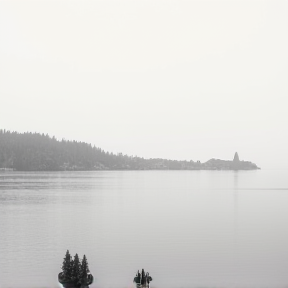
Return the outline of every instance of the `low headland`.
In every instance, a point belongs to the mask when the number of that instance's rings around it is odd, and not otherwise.
[[[257,165],[249,161],[240,161],[237,151],[235,154],[233,160],[229,160],[211,159],[206,162],[194,161],[183,161],[155,158],[145,159],[141,157],[124,155],[121,153],[115,154],[107,152],[90,144],[82,142],[62,140],[60,141],[55,138],[48,135],[36,133],[22,133],[0,130],[0,170],[31,171],[83,171],[106,170],[253,170],[260,169]]]

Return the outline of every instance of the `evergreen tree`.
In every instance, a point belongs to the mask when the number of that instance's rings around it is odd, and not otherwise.
[[[82,260],[80,274],[80,278],[87,278],[87,277],[90,272],[88,266],[88,264],[86,256],[84,255]]]
[[[67,250],[62,266],[63,275],[66,280],[70,280],[72,275],[72,261],[71,256],[69,252],[69,250]]]
[[[73,274],[73,270],[74,262],[72,258],[72,257],[71,255],[70,269],[70,278],[68,279],[73,280],[74,280]]]
[[[72,268],[72,277],[75,281],[75,279],[79,280],[81,267],[80,261],[77,252],[76,255],[75,254]]]

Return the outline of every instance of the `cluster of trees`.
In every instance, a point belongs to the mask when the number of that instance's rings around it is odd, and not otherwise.
[[[21,171],[39,171],[86,170],[144,170],[148,169],[171,170],[229,170],[233,169],[240,170],[246,170],[259,169],[255,164],[247,161],[239,161],[239,156],[237,162],[233,161],[226,161],[218,159],[211,159],[204,163],[191,161],[181,161],[162,159],[161,158],[147,159],[125,155],[121,153],[115,154],[107,152],[99,148],[83,142],[69,141],[63,139],[59,141],[54,137],[47,135],[36,133],[20,133],[0,130],[0,169],[6,168]]]
[[[70,141],[63,140],[59,141],[54,137],[50,137],[47,135],[36,133],[20,133],[0,130],[0,168],[11,168],[22,171],[28,170],[32,170],[36,171],[41,170],[55,171],[60,170],[92,170],[98,167],[106,166],[110,166],[115,155],[108,153],[98,148],[82,142]]]
[[[76,254],[73,260],[69,252],[69,250],[67,250],[63,263],[62,267],[62,271],[59,275],[59,279],[63,282],[73,282],[77,283],[84,279],[87,279],[90,273],[86,256],[84,255],[81,263],[77,253]]]
[[[195,166],[194,161],[180,161],[161,159],[147,159],[125,155],[121,153],[117,154],[106,152],[102,149],[83,142],[69,141],[63,139],[59,141],[54,137],[47,135],[36,133],[22,133],[0,130],[0,168],[8,168],[20,171],[50,171],[73,170],[114,170],[125,169],[129,170],[148,169],[188,169]]]

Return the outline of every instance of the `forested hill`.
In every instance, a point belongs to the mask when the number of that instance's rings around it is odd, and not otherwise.
[[[0,170],[4,170],[8,169],[22,171],[52,171],[73,170],[77,171],[86,170],[141,170],[145,169],[196,170],[215,170],[213,169],[224,170],[236,169],[246,170],[259,169],[256,165],[250,162],[238,160],[238,163],[216,159],[212,159],[204,163],[189,161],[181,161],[161,159],[147,159],[119,154],[115,154],[106,152],[100,148],[81,142],[63,140],[59,141],[54,137],[50,137],[47,135],[36,133],[20,133],[0,130]]]
[[[100,148],[81,142],[63,140],[59,141],[54,137],[50,137],[47,135],[35,133],[20,133],[0,130],[0,169],[10,169],[22,171],[50,171],[73,170],[108,170],[129,169],[133,170],[144,169],[188,169],[194,166],[194,161],[176,161],[161,159],[146,159],[138,157],[133,157],[125,155],[106,152]]]

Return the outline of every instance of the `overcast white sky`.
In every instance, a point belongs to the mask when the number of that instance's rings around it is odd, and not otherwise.
[[[288,15],[288,1],[161,1],[157,0],[133,1],[60,1],[0,1],[0,128],[9,130],[39,132],[62,138],[88,142],[109,151],[145,157],[156,157],[206,161],[211,158],[231,159],[237,150],[241,160],[250,160],[263,168],[278,167],[288,167]]]

